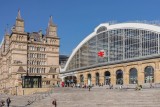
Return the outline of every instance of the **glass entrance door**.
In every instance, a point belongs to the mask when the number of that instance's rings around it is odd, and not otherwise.
[[[105,85],[110,85],[110,76],[106,76],[105,79],[106,77],[105,81]]]

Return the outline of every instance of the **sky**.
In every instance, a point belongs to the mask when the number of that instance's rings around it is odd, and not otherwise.
[[[87,36],[94,31],[95,27],[102,23],[105,23],[113,21],[120,22],[134,21],[138,20],[142,21],[145,20],[149,21],[160,20],[160,0],[0,0],[0,39],[1,41],[5,33],[5,28],[11,28],[15,23],[15,21],[18,11],[19,8],[21,12],[21,17],[24,19],[25,23],[25,31],[28,32],[37,32],[40,30],[42,30],[44,34],[48,24],[49,18],[52,14],[53,18],[53,22],[58,26],[58,35],[60,39],[60,54],[66,55],[70,55],[74,48]]]

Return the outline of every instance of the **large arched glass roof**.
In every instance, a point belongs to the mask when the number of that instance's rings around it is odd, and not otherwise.
[[[107,24],[109,23],[104,23],[95,28],[94,32],[87,36],[74,50],[68,60],[66,64],[64,69],[61,71],[71,71],[89,67],[93,67],[99,65],[114,63],[132,60],[147,58],[160,55],[159,54],[159,41],[160,27],[158,26],[148,24],[138,23],[123,23],[111,25]],[[96,54],[101,50],[104,50],[105,54],[105,57],[100,57]]]

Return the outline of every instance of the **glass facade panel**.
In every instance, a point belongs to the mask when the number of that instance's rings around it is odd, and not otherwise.
[[[144,57],[152,56],[158,54],[159,54],[159,37],[160,35],[157,33],[152,31],[139,29],[123,28],[125,29],[121,29],[107,30],[101,29],[104,31],[100,32],[84,43],[78,50],[74,55],[70,61],[67,67],[66,71],[73,70],[84,67],[87,67],[95,65],[102,63],[113,63],[118,61],[122,61],[130,59],[140,58],[146,56]],[[105,55],[104,57],[100,57],[96,54],[103,49],[105,53]]]
[[[99,73],[96,73],[96,85],[99,85]]]
[[[22,76],[22,88],[41,88],[42,86],[42,77],[40,76]]]
[[[104,85],[110,85],[111,80],[111,76],[109,75],[111,75],[109,71],[106,71],[104,74]]]
[[[122,85],[123,83],[123,71],[121,70],[117,70],[116,73],[116,84],[118,84]]]
[[[138,83],[137,78],[137,69],[133,68],[131,70],[130,68],[129,75],[129,84],[134,84]]]
[[[152,66],[147,66],[145,69],[144,73],[145,77],[144,83],[153,83],[154,81],[154,70]]]
[[[91,74],[88,74],[88,85],[90,85],[91,87],[92,83],[92,78]]]

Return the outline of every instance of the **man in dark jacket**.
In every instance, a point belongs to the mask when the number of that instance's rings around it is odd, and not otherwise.
[[[52,103],[55,107],[57,107],[57,103],[55,98]]]
[[[7,105],[7,107],[9,107],[11,102],[10,98],[8,97],[6,101]]]

